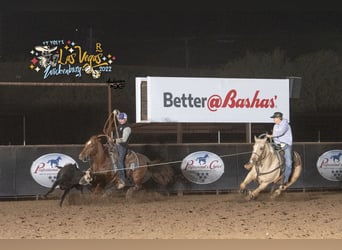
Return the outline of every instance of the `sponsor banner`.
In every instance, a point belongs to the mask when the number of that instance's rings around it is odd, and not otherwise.
[[[317,169],[321,176],[326,179],[332,181],[342,181],[342,150],[332,150],[326,152],[319,157],[317,163]]]
[[[181,171],[185,178],[191,182],[198,184],[208,184],[212,183],[216,181],[223,175],[224,171],[224,164],[221,158],[215,154],[210,152],[204,151],[199,151],[191,154],[184,158],[181,165]]]
[[[155,122],[229,122],[244,123],[248,122],[259,123],[268,123],[273,121],[270,117],[275,111],[279,111],[283,113],[285,118],[289,120],[289,79],[246,79],[224,78],[191,78],[169,77],[146,77],[146,78],[136,78],[137,107],[143,105],[143,101],[141,90],[141,85],[143,81],[147,82],[147,119],[144,121]],[[141,113],[137,112],[137,122],[143,122]],[[142,108],[137,108],[137,110],[142,110]]]
[[[42,186],[49,188],[51,188],[57,177],[57,174],[60,169],[57,167],[62,167],[67,164],[71,163],[73,164],[77,164],[75,160],[69,156],[64,154],[58,153],[49,153],[51,154],[47,154],[43,155],[37,159],[32,163],[30,171],[31,171],[31,175],[36,182]]]

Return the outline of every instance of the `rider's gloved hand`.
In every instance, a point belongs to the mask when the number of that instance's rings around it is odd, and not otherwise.
[[[109,136],[108,141],[109,145],[114,146],[116,140],[110,137]]]

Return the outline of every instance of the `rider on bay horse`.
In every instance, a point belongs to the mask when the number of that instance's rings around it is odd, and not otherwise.
[[[125,169],[125,157],[127,153],[128,145],[129,140],[131,135],[131,128],[127,121],[128,118],[126,113],[120,111],[116,109],[112,112],[118,121],[119,124],[117,128],[118,129],[115,138],[110,138],[109,153],[113,168],[114,172],[118,172],[119,179],[117,188],[120,189],[124,188],[126,184]],[[114,146],[114,142],[117,146],[118,152],[118,160],[117,165],[114,158],[114,154],[113,150],[115,145]]]

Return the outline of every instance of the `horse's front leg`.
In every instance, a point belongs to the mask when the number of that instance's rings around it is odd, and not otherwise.
[[[126,193],[126,198],[128,199],[132,198],[132,197],[134,193],[134,192],[138,191],[142,189],[142,185],[140,184],[135,184],[134,186],[129,188]]]
[[[270,184],[266,182],[262,182],[257,188],[250,192],[249,193],[247,198],[249,199],[247,200],[255,199],[260,193],[262,191]]]
[[[240,187],[239,192],[245,194],[246,196],[248,192],[247,188],[246,190],[248,184],[254,180],[255,180],[257,175],[256,176],[256,172],[254,168],[247,174],[247,175],[243,181],[243,182],[240,183]]]

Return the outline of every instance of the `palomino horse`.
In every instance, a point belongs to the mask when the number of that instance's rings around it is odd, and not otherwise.
[[[283,173],[285,163],[283,154],[273,148],[273,146],[267,141],[267,137],[261,138],[254,137],[255,143],[253,146],[253,151],[249,161],[253,163],[253,166],[250,170],[243,182],[240,185],[240,192],[245,194],[248,200],[256,198],[259,194],[262,191],[271,183],[277,183],[281,181]],[[299,176],[302,170],[302,163],[300,155],[297,152],[293,151],[293,166],[291,175],[288,183],[284,185],[280,185],[279,188],[275,190],[271,197],[272,198],[278,196],[290,186],[295,183]],[[256,189],[252,191],[248,191],[246,187],[252,180],[258,180],[259,185]]]
[[[152,162],[148,157],[142,154],[133,152],[132,150],[128,150],[125,160],[126,177],[132,181],[133,186],[127,190],[126,197],[130,198],[134,191],[142,189],[142,184],[152,177],[153,180],[159,184],[165,186],[169,184],[173,181],[174,175],[173,170],[169,165],[162,168],[153,166],[149,166]],[[118,175],[113,169],[108,150],[101,141],[101,137],[108,137],[105,135],[94,135],[85,143],[84,147],[79,155],[79,159],[83,161],[91,160],[91,166],[93,178],[96,185],[96,190],[104,188],[111,183],[118,184]],[[117,146],[115,144],[114,149],[114,159],[117,160],[118,158]]]

